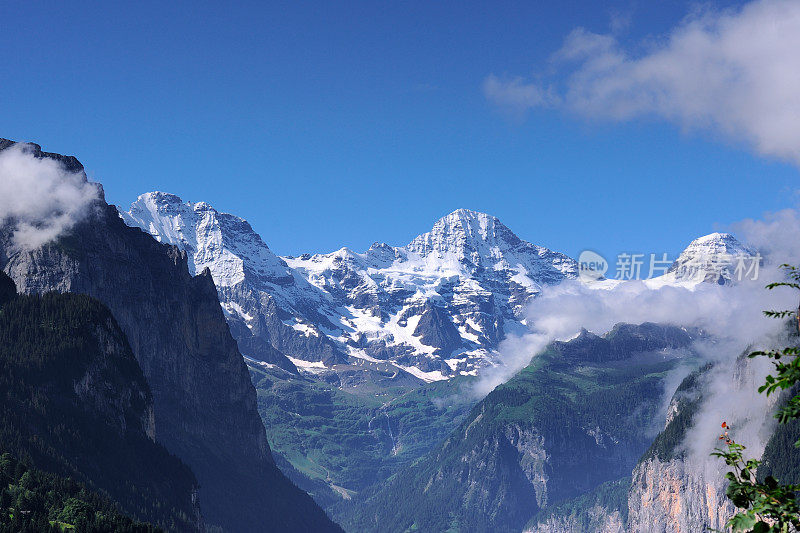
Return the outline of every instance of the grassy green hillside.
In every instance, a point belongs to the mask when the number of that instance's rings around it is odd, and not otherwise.
[[[367,501],[352,505],[341,514],[345,528],[352,531],[519,531],[534,515],[552,506],[591,492],[604,483],[627,477],[658,429],[656,421],[663,405],[666,374],[691,357],[685,350],[693,340],[689,333],[679,329],[646,324],[641,326],[620,326],[602,338],[585,332],[568,343],[555,343],[534,358],[531,364],[476,405],[459,427],[425,457],[392,477],[385,485],[365,496]]]
[[[250,364],[251,375],[258,393],[259,410],[267,428],[268,439],[274,452],[285,459],[296,472],[284,471],[325,506],[338,500],[351,498],[375,483],[383,481],[403,465],[423,455],[442,440],[461,420],[475,400],[456,393],[473,378],[460,378],[450,381],[427,384],[404,381],[394,387],[391,383],[376,387],[374,381],[386,377],[374,369],[336,367],[339,375],[354,371],[364,375],[357,387],[342,387],[337,377],[294,375],[280,369]],[[339,496],[331,501],[330,490]]]

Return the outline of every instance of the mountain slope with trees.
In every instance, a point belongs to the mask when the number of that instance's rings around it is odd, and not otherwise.
[[[645,324],[634,326],[622,324],[601,338],[586,331],[570,342],[556,342],[534,357],[531,364],[480,402],[450,436],[423,459],[398,473],[361,505],[353,505],[342,524],[353,531],[519,531],[540,511],[627,476],[657,431],[651,424],[661,406],[665,376],[692,353],[687,352],[695,333],[674,327]]]
[[[199,483],[199,497],[205,523],[235,531],[307,531],[341,531],[308,495],[294,486],[275,465],[257,409],[256,395],[245,364],[218,302],[216,288],[208,269],[193,277],[188,270],[186,253],[172,246],[159,243],[148,234],[124,224],[115,208],[105,202],[101,189],[81,219],[55,239],[29,249],[16,246],[14,221],[0,223],[0,267],[15,281],[20,292],[27,294],[55,291],[90,295],[108,307],[127,339],[153,396],[155,439],[192,469]],[[26,157],[69,163],[64,168],[73,178],[88,181],[78,159],[43,152],[38,145],[26,144],[17,149]],[[0,151],[14,148],[18,143],[0,139]]]
[[[90,297],[70,294],[14,295],[12,281],[0,271],[4,303],[0,301],[0,391],[0,450],[40,470],[70,478],[114,500],[125,513],[172,530],[191,531],[200,529],[199,511],[196,505],[197,482],[189,468],[154,441],[151,392],[124,335],[107,308]]]

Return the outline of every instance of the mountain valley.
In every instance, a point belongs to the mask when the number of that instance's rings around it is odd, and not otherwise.
[[[724,478],[701,470],[685,443],[708,416],[700,416],[721,378],[736,384],[735,393],[751,389],[759,370],[733,354],[716,334],[679,320],[618,322],[602,330],[577,329],[571,337],[544,333],[532,309],[558,291],[589,291],[584,301],[626,291],[625,280],[582,281],[579,264],[568,256],[525,241],[491,215],[459,208],[404,246],[376,243],[363,253],[344,248],[328,253],[278,257],[245,219],[162,192],[144,193],[126,210],[106,204],[101,186],[89,183],[78,159],[43,152],[39,146],[0,140],[0,150],[58,166],[64,175],[98,191],[83,216],[57,237],[30,247],[21,246],[15,219],[0,224],[0,316],[0,335],[7,339],[1,361],[17,381],[9,382],[0,447],[8,464],[20,464],[44,485],[78,483],[37,511],[37,520],[57,523],[69,515],[66,494],[136,527],[184,531],[480,531],[553,533],[693,530],[722,526],[734,509],[725,497]],[[708,257],[751,257],[762,252],[724,232],[694,239],[663,276],[629,285],[652,294],[706,293],[723,298],[741,284]],[[766,468],[788,480],[800,476],[787,450],[797,428],[765,424],[759,432]],[[524,364],[510,363],[511,349]],[[9,487],[23,483],[14,472]],[[494,375],[507,376],[495,387]]]

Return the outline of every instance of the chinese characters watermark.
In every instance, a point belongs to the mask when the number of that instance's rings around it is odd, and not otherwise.
[[[630,253],[625,252],[617,255],[615,264],[616,270],[613,280],[646,280],[670,274],[678,281],[703,282],[715,282],[721,284],[728,282],[748,280],[757,280],[762,262],[762,257],[760,253],[749,254],[705,253],[679,257],[677,261],[670,260],[667,253],[658,254]],[[585,281],[590,281],[604,279],[605,274],[609,269],[609,264],[603,256],[591,250],[586,250],[579,255],[578,266],[579,277]]]

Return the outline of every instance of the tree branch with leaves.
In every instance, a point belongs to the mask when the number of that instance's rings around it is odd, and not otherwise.
[[[719,437],[727,444],[725,449],[718,448],[711,455],[723,458],[731,470],[725,474],[729,482],[726,494],[739,510],[726,524],[733,532],[772,533],[787,533],[800,530],[800,508],[797,501],[800,484],[782,484],[772,476],[767,476],[760,482],[755,474],[762,461],[744,458],[745,446],[735,442],[729,435],[728,423],[722,422],[724,433]],[[755,351],[749,354],[749,358],[766,357],[772,361],[774,368],[773,373],[767,375],[758,392],[769,395],[790,389],[800,382],[800,348],[791,346],[778,350]],[[800,393],[788,400],[774,416],[783,424],[800,418]],[[785,264],[780,266],[787,272],[787,281],[772,283],[766,286],[770,290],[780,287],[788,287],[800,291],[800,268]],[[763,313],[770,318],[783,319],[795,317],[800,332],[800,312],[789,310],[774,311],[770,310]],[[794,445],[800,448],[800,439]]]

